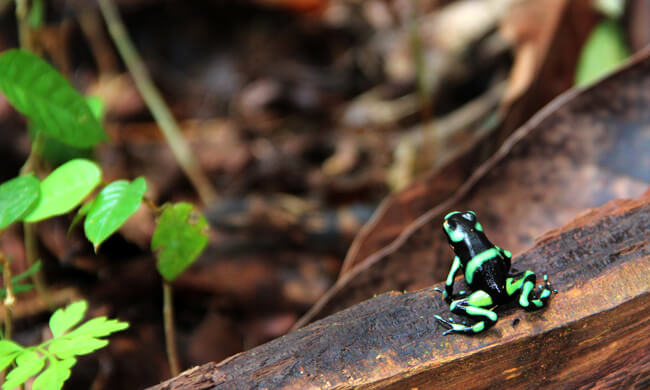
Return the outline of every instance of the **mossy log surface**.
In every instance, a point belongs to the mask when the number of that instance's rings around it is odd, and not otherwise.
[[[546,272],[559,294],[553,295],[547,308],[528,313],[512,305],[497,309],[500,319],[494,327],[476,336],[442,335],[443,329],[432,315],[450,316],[447,306],[433,287],[413,292],[394,292],[381,295],[321,320],[273,341],[236,355],[220,363],[209,363],[189,370],[150,389],[244,389],[309,388],[332,389],[363,388],[375,389],[432,388],[579,388],[583,386],[615,388],[650,388],[650,200],[650,193],[641,198],[613,201],[600,208],[586,212],[562,228],[550,231],[538,240],[535,246],[513,260],[513,267],[519,270],[534,269],[539,278]],[[458,278],[455,289],[466,288]]]

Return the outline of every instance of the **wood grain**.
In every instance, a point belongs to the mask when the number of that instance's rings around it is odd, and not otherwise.
[[[445,279],[453,258],[440,225],[443,216],[452,210],[474,210],[492,242],[517,254],[531,247],[537,237],[552,228],[565,225],[582,210],[599,207],[612,199],[638,197],[650,184],[650,109],[650,48],[640,53],[617,72],[586,89],[572,89],[554,100],[514,133],[490,159],[480,166],[452,196],[441,202],[435,192],[428,193],[421,187],[411,194],[404,192],[397,203],[392,202],[385,215],[419,215],[413,222],[404,227],[396,238],[387,245],[363,259],[338,278],[337,282],[293,325],[295,329],[386,291],[416,290]],[[397,233],[391,220],[373,218],[367,227],[376,232]],[[425,205],[420,201],[426,196],[437,201],[426,213],[418,214]],[[446,181],[448,172],[432,181]],[[353,244],[351,254],[357,245]]]
[[[551,231],[542,237],[535,246],[516,258],[512,265],[518,269],[533,269],[539,274],[546,272],[559,293],[553,296],[548,307],[539,311],[526,312],[511,305],[498,309],[500,320],[493,328],[477,336],[441,335],[443,329],[434,318],[434,314],[450,316],[447,306],[432,288],[407,293],[391,292],[368,300],[273,341],[232,357],[218,364],[210,363],[190,370],[151,389],[306,389],[310,388],[331,389],[366,388],[370,389],[435,388],[577,388],[591,386],[598,388],[643,388],[650,385],[650,340],[647,336],[650,327],[650,192],[638,199],[617,200],[583,214],[562,228]]]

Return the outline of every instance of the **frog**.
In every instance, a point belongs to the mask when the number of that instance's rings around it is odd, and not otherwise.
[[[442,335],[454,333],[469,334],[477,334],[485,331],[497,323],[498,315],[494,310],[497,306],[517,301],[518,305],[527,310],[536,310],[546,306],[552,293],[558,292],[552,288],[547,275],[543,275],[544,283],[535,288],[536,274],[530,270],[522,272],[511,269],[512,253],[493,244],[487,237],[474,211],[452,211],[444,217],[443,230],[449,244],[455,255],[445,283],[445,289],[435,288],[434,290],[441,293],[451,312],[474,320],[474,324],[458,323],[451,318],[445,319],[438,315],[433,316],[447,329]],[[455,297],[453,293],[454,280],[458,271],[463,271],[465,279],[471,291],[467,293],[462,291]]]

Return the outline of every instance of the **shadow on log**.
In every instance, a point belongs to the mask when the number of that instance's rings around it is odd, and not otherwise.
[[[246,352],[238,354],[218,364],[210,363],[189,370],[151,389],[242,389],[309,388],[332,389],[363,388],[375,389],[432,388],[577,388],[583,386],[622,388],[650,387],[650,204],[650,191],[641,198],[613,201],[600,208],[586,212],[562,228],[551,231],[538,240],[534,247],[513,260],[513,268],[534,270],[538,276],[546,272],[559,294],[553,295],[547,308],[533,312],[526,312],[513,306],[498,308],[500,320],[493,328],[477,336],[442,335],[443,329],[434,318],[434,314],[450,317],[448,307],[432,287],[414,292],[383,294]],[[460,281],[460,289],[468,287]]]

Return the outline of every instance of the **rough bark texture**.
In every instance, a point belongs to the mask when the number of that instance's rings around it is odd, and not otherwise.
[[[650,109],[650,50],[645,50],[617,72],[586,89],[573,89],[558,97],[535,115],[512,135],[504,144],[461,185],[453,178],[464,175],[463,171],[476,151],[470,151],[453,162],[454,168],[442,170],[387,200],[355,239],[346,257],[348,271],[340,275],[338,280],[295,325],[295,329],[342,310],[378,294],[392,290],[417,290],[445,279],[452,260],[446,239],[440,226],[442,217],[451,210],[474,210],[492,242],[517,254],[531,247],[535,239],[548,230],[565,224],[582,210],[598,207],[613,199],[638,197],[650,184]],[[449,187],[439,184],[449,181],[458,189],[448,198]]]
[[[377,389],[428,388],[578,388],[585,386],[624,388],[650,386],[650,340],[647,336],[650,326],[650,193],[639,199],[613,201],[598,209],[585,213],[562,228],[551,231],[541,238],[534,247],[518,256],[512,265],[519,270],[530,269],[536,271],[539,278],[545,271],[558,291],[547,308],[533,312],[526,312],[512,305],[498,309],[500,320],[492,329],[473,337],[458,335],[441,336],[443,329],[434,318],[434,314],[450,316],[447,306],[432,288],[407,293],[393,292],[376,297],[249,351],[234,356],[218,364],[212,363],[197,367],[151,389],[225,389],[306,388],[341,389],[357,387]],[[457,288],[465,288],[464,283],[457,280]]]

